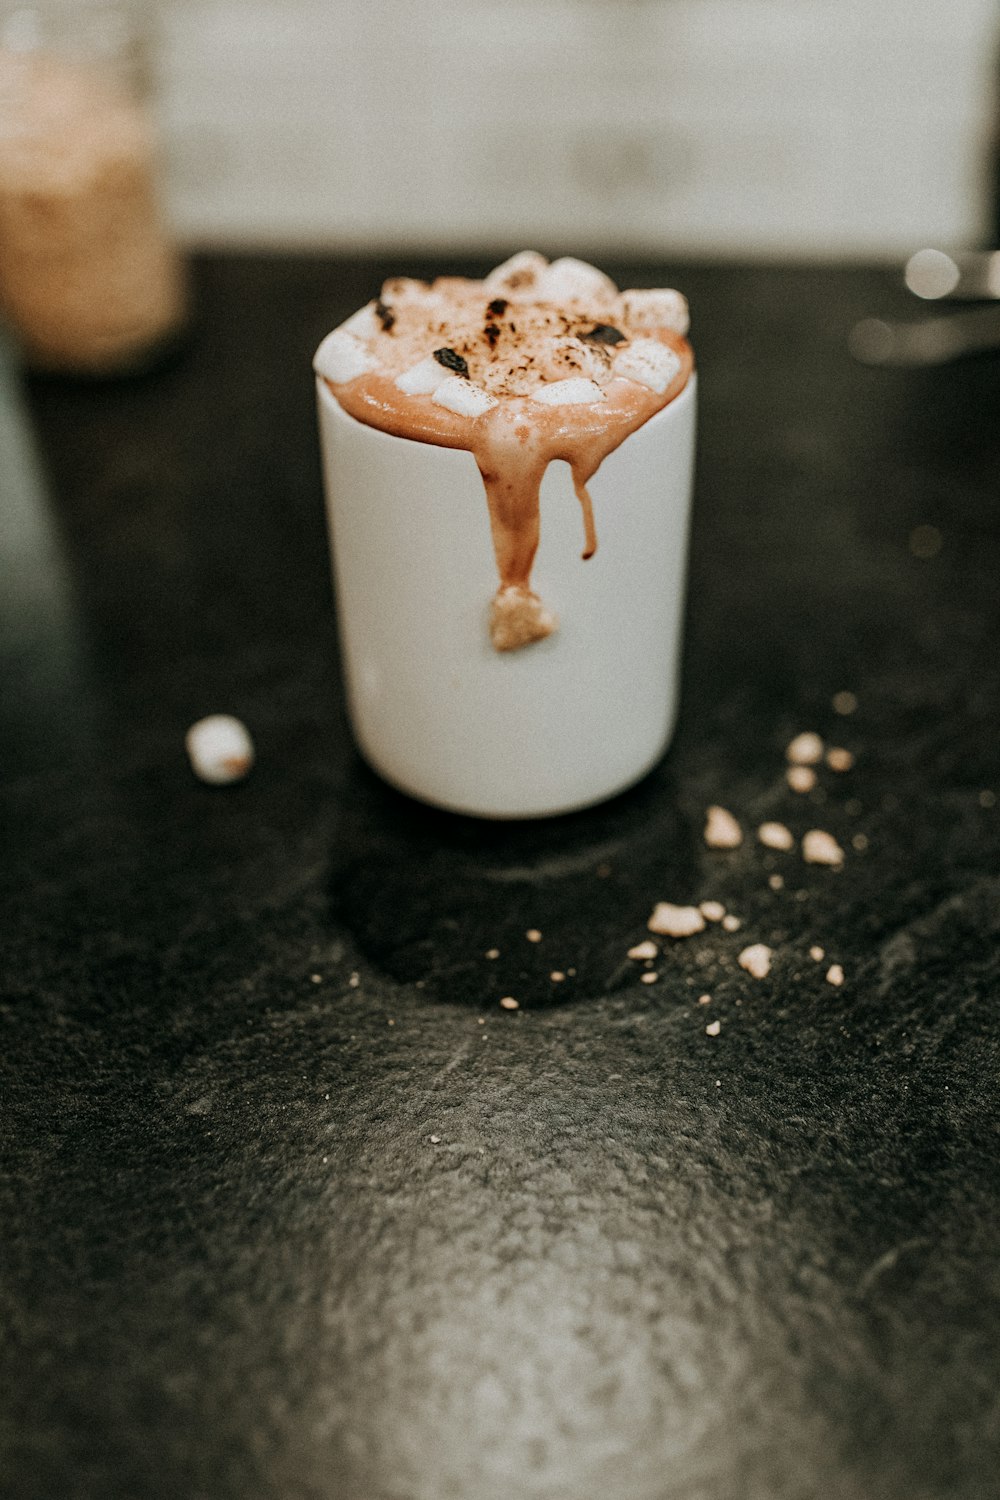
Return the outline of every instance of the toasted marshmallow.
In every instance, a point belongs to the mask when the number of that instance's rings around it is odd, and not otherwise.
[[[654,339],[636,339],[615,356],[613,368],[616,376],[635,381],[646,386],[657,394],[663,394],[681,368],[681,359],[670,347]]]
[[[497,400],[485,391],[459,375],[445,377],[434,392],[432,398],[435,403],[458,414],[471,417],[478,417],[497,404]]]
[[[389,307],[400,305],[433,305],[441,299],[430,284],[415,278],[405,277],[388,278],[383,284],[380,293],[380,299],[383,305]]]
[[[545,384],[536,389],[531,396],[534,401],[550,405],[577,404],[591,403],[606,400],[605,391],[595,381],[583,377],[574,377]]]
[[[382,330],[382,326],[375,312],[375,302],[371,301],[351,315],[345,322],[340,325],[338,331],[347,333],[366,341],[374,337]]]
[[[687,299],[677,290],[666,288],[650,289],[629,289],[619,294],[616,304],[624,321],[633,328],[644,329],[665,328],[685,336],[689,328],[689,313]]]
[[[394,382],[395,386],[405,394],[412,395],[433,394],[445,380],[451,378],[448,373],[433,356],[428,356],[398,376]]]
[[[377,367],[377,361],[360,339],[353,334],[337,328],[325,337],[314,356],[313,367],[316,373],[335,384],[346,383]]]
[[[576,377],[585,377],[600,384],[609,378],[611,369],[611,353],[607,347],[576,338],[568,338],[561,341],[540,356],[537,363],[546,381],[563,380]]]
[[[596,267],[573,257],[562,257],[551,263],[540,276],[539,295],[545,300],[553,302],[572,301],[594,301],[604,303],[617,296],[617,288],[614,282]]]
[[[537,252],[528,250],[519,252],[493,269],[484,280],[484,290],[489,294],[502,293],[515,299],[519,295],[533,298],[538,295],[539,280],[548,267],[547,259]]]

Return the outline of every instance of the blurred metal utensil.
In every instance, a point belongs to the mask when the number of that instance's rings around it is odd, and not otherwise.
[[[913,294],[925,300],[951,299],[960,300],[1000,300],[1000,251],[980,252],[963,252],[952,255],[932,248],[918,250],[907,262],[904,273],[905,284]]]
[[[861,363],[874,366],[919,367],[943,364],[971,353],[1000,348],[1000,307],[962,311],[917,322],[901,322],[870,318],[856,324],[849,335],[848,346],[853,357]]]

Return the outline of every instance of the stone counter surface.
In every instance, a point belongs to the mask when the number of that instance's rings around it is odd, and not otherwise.
[[[495,826],[423,809],[383,787],[360,763],[347,731],[336,656],[309,359],[321,336],[393,273],[455,266],[220,255],[196,263],[197,319],[188,343],[158,372],[121,384],[27,383],[38,470],[13,482],[5,465],[0,603],[0,1330],[0,1489],[12,1500],[986,1500],[1000,1493],[1000,804],[1000,355],[930,372],[876,372],[850,363],[845,336],[857,317],[909,307],[888,271],[705,266],[610,268],[622,280],[679,284],[691,299],[702,409],[681,716],[673,749],[644,784],[605,807],[554,822]],[[191,776],[182,740],[193,719],[232,711],[252,728],[259,763],[243,785],[208,789]],[[651,969],[627,956],[659,901],[720,901],[742,924],[664,943]],[[785,745],[803,729],[854,752],[856,765],[797,795],[785,784]],[[846,852],[840,871],[759,845],[752,831],[768,820],[831,832]],[[731,809],[748,834],[736,852],[707,849],[701,831],[711,803]],[[737,960],[756,941],[774,949],[770,975],[756,980]]]

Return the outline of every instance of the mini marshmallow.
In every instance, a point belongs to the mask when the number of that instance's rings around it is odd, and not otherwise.
[[[663,394],[681,368],[681,359],[670,347],[653,339],[636,339],[615,356],[613,367],[615,375],[643,384],[656,393]]]
[[[381,324],[375,312],[375,303],[372,301],[359,309],[340,325],[338,331],[350,334],[362,340],[369,340],[382,331]]]
[[[551,263],[540,276],[539,296],[548,301],[596,300],[603,302],[617,297],[617,288],[614,282],[596,267],[573,257],[562,257]]]
[[[433,356],[429,356],[395,378],[394,384],[401,391],[409,395],[433,394],[446,380],[452,378]]]
[[[544,384],[532,392],[532,399],[537,402],[552,405],[591,403],[606,400],[606,394],[597,383],[585,377],[574,377]]]
[[[244,779],[254,763],[254,747],[246,726],[237,718],[224,714],[214,714],[201,719],[191,726],[185,735],[185,745],[193,771],[201,781],[215,785],[225,785]]]
[[[380,300],[385,306],[412,305],[432,306],[440,301],[440,297],[428,283],[415,278],[403,277],[395,277],[387,280],[383,283],[380,294]]]
[[[484,289],[488,294],[501,293],[515,296],[519,294],[531,297],[536,296],[539,280],[548,267],[547,259],[536,251],[525,250],[517,253],[493,269],[484,280]]]
[[[496,399],[489,395],[486,391],[460,376],[451,376],[444,379],[433,393],[432,400],[437,404],[460,415],[478,417],[497,404]]]
[[[570,338],[557,344],[543,360],[543,373],[552,379],[566,379],[582,376],[600,383],[610,377],[610,355],[606,347],[596,344],[588,344],[584,339]]]
[[[353,334],[337,328],[325,337],[314,356],[313,367],[316,373],[335,384],[346,383],[377,367],[377,361],[361,341]]]
[[[666,328],[683,335],[688,332],[690,320],[687,299],[677,290],[665,288],[650,289],[630,289],[622,292],[617,300],[621,318],[630,327],[641,329]]]

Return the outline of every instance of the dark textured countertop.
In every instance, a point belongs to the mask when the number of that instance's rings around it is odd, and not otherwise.
[[[1000,356],[924,373],[874,372],[851,365],[844,340],[854,318],[907,305],[887,271],[670,267],[692,302],[701,378],[700,444],[681,720],[668,758],[640,788],[599,810],[542,825],[483,825],[423,809],[386,790],[359,762],[346,730],[332,624],[309,359],[321,335],[400,266],[301,258],[204,258],[196,267],[198,318],[189,344],[158,374],[103,386],[36,380],[26,389],[44,485],[4,467],[2,746],[0,1473],[9,1500],[982,1500],[1000,1494],[1000,1180],[998,1114],[1000,938]],[[747,842],[730,855],[703,847],[703,811],[719,801],[744,820],[829,829],[848,851],[839,873]],[[212,791],[193,780],[182,745],[192,719],[225,709],[252,727],[260,762],[243,786]],[[656,900],[721,900],[743,923],[668,946],[649,985],[627,956]],[[803,728],[856,752],[856,767],[797,797],[784,785],[784,746]],[[752,940],[774,946],[772,975],[755,981],[735,959]],[[831,703],[848,690],[859,706],[845,717]]]

